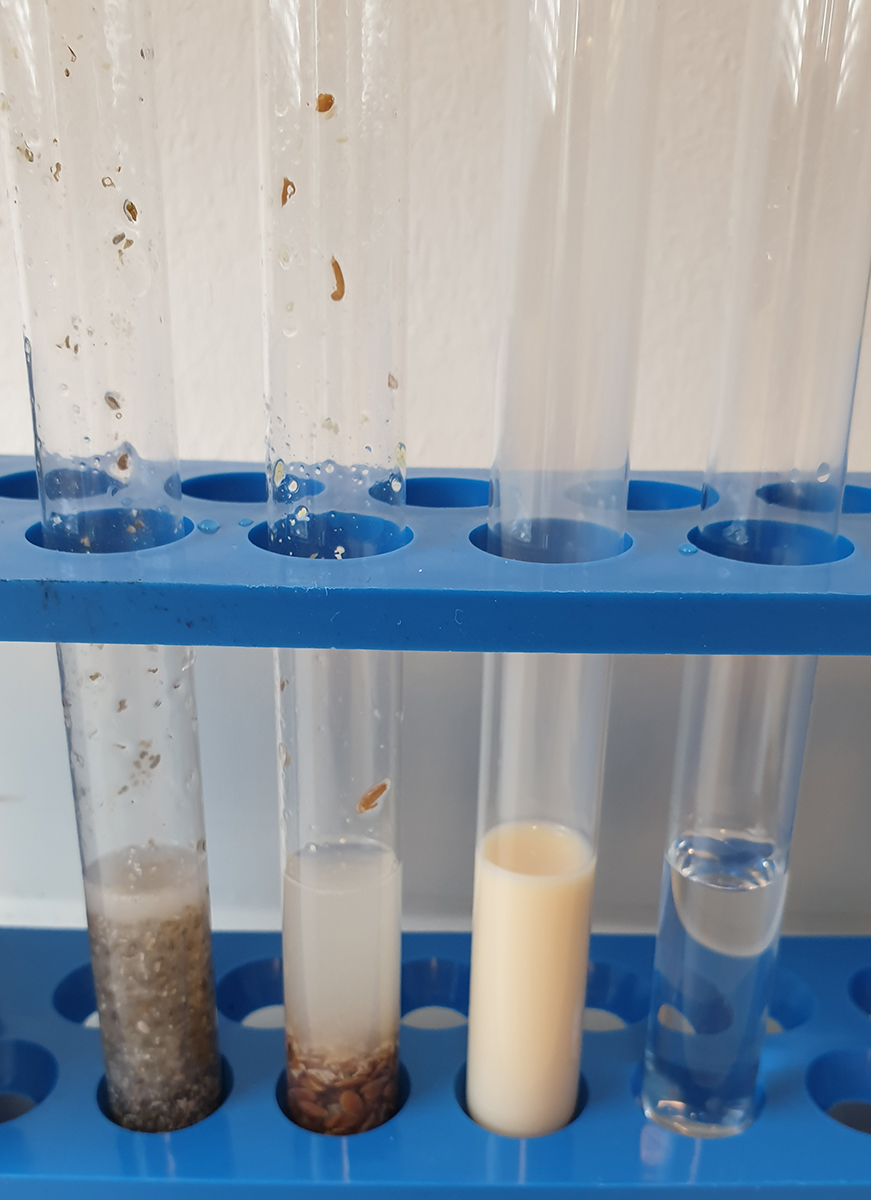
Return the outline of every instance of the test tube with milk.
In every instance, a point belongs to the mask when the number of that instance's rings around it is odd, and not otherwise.
[[[504,271],[497,385],[497,444],[484,549],[489,553],[526,562],[530,587],[553,587],[560,563],[593,561],[621,553],[628,545],[625,532],[629,422],[637,359],[639,302],[659,41],[657,6],[604,0],[572,0],[556,7],[531,0],[510,0],[506,108]],[[498,1133],[523,1137],[549,1133],[571,1120],[577,1100],[598,817],[611,671],[609,656],[506,652],[486,657],[466,1085],[467,1110],[477,1122]],[[518,630],[518,649],[547,650],[547,630]]]
[[[611,673],[611,656],[500,654],[485,659],[484,718],[475,876],[466,1094],[467,1109],[476,1121],[497,1133],[514,1136],[535,1136],[556,1130],[570,1120],[578,1099],[582,1030],[596,853],[596,841]]]

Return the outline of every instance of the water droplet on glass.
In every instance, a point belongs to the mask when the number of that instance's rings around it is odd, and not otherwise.
[[[345,552],[344,546],[338,545],[335,548],[334,552],[336,559],[342,560],[341,559]]]
[[[251,518],[243,518],[239,520],[238,525],[243,528],[251,526],[253,522]]]
[[[396,478],[391,479],[391,488],[395,494],[401,491],[402,485],[400,480]]]
[[[325,464],[325,468],[326,473],[333,473],[335,468],[333,463],[329,462]]]
[[[286,338],[291,339],[296,336],[298,331],[296,327],[289,325],[285,325],[283,328],[283,333]]]
[[[694,554],[698,552],[698,548],[691,544],[687,543],[679,546],[679,552],[686,555]]]
[[[198,523],[197,527],[199,531],[205,534],[215,534],[220,528],[219,523],[212,519],[204,519]]]
[[[288,486],[288,492],[293,493],[297,491],[299,487],[299,483],[297,479],[293,478],[290,482]]]
[[[820,482],[826,482],[830,476],[830,467],[828,463],[824,462],[819,464],[817,471],[817,480]]]
[[[288,247],[283,245],[279,248],[278,255],[280,264],[285,271],[290,267],[291,257]]]

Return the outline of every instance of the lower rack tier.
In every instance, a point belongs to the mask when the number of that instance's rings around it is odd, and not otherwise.
[[[281,1026],[280,938],[277,934],[219,933],[214,938],[226,1096],[219,1110],[199,1124],[172,1134],[137,1134],[115,1126],[102,1112],[97,1098],[103,1070],[85,933],[81,931],[0,930],[0,1192],[5,1200],[122,1200],[169,1191],[174,1197],[345,1198],[352,1192],[397,1197],[549,1197],[676,1197],[696,1188],[710,1198],[803,1197],[807,1200],[871,1193],[871,1128],[871,938],[783,938],[771,1017],[783,1031],[767,1037],[760,1073],[765,1103],[757,1122],[741,1136],[718,1141],[690,1140],[646,1121],[635,1099],[654,943],[646,936],[593,936],[586,1025],[609,1031],[585,1032],[582,1069],[586,1102],[578,1118],[558,1133],[527,1141],[496,1136],[475,1125],[461,1107],[470,942],[468,934],[405,934],[403,944],[401,1055],[406,1096],[398,1115],[379,1129],[347,1138],[311,1134],[289,1122],[276,1101],[284,1046]]]
[[[387,553],[335,561],[284,556],[265,549],[265,481],[262,467],[225,463],[187,463],[182,466],[188,535],[167,547],[117,554],[71,554],[42,548],[34,466],[26,459],[0,458],[0,640],[376,648],[396,650],[662,653],[871,654],[871,477],[851,477],[835,562],[774,566],[723,558],[699,548],[692,539],[700,518],[698,477],[672,474],[631,482],[627,549],[594,562],[541,564],[500,558],[479,548],[486,519],[487,483],[480,472],[409,472],[408,541]],[[394,512],[386,502],[376,524],[388,522]],[[786,509],[772,501],[772,516],[782,520]]]

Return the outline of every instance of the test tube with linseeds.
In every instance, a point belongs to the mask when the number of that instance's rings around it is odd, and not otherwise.
[[[405,377],[405,321],[407,121],[406,0],[257,0],[266,380],[268,408],[268,546],[271,551],[305,560],[326,558],[340,574],[349,560],[396,550],[411,538],[405,524],[405,451],[401,424]],[[369,1130],[393,1116],[399,1102],[399,1028],[401,870],[397,850],[400,655],[381,650],[299,649],[276,652],[284,831],[284,981],[287,1045],[287,1111],[292,1120],[312,1131],[343,1136]]]

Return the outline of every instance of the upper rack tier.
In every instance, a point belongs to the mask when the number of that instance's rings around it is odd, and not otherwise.
[[[841,560],[817,565],[771,566],[719,558],[693,546],[687,536],[699,523],[698,476],[669,473],[634,481],[630,489],[629,548],[619,555],[588,563],[542,564],[502,559],[478,549],[469,536],[487,522],[485,472],[416,470],[409,473],[408,543],[387,553],[338,561],[290,558],[264,550],[265,488],[262,468],[249,464],[186,462],[182,466],[188,536],[168,546],[128,554],[68,554],[38,546],[40,514],[31,460],[0,456],[0,640],[365,648],[442,651],[797,654],[871,654],[871,476],[851,476],[841,527]]]

